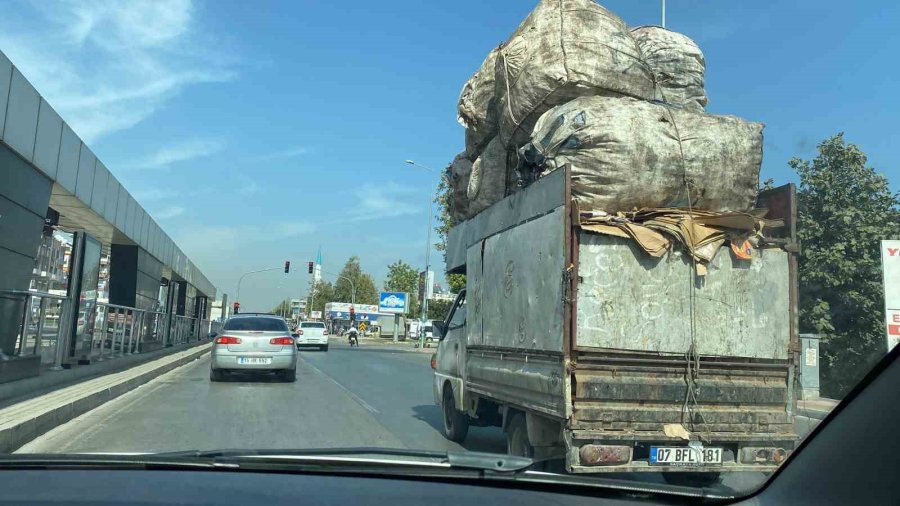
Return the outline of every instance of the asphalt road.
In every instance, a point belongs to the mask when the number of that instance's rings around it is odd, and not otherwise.
[[[462,447],[442,437],[440,410],[434,403],[431,387],[430,355],[391,346],[371,344],[351,349],[341,341],[332,340],[329,352],[301,351],[296,383],[284,383],[271,376],[233,376],[228,382],[210,383],[208,355],[171,372],[61,426],[22,447],[19,452],[37,453],[120,452],[160,452],[198,449],[281,449],[374,447],[438,450],[466,450],[506,453],[505,436],[499,428],[472,427]],[[752,490],[766,478],[760,473],[726,473],[719,485],[736,490]],[[659,483],[663,478],[656,473],[627,473],[605,476]]]
[[[434,404],[431,386],[430,354],[406,351],[383,345],[369,345],[351,349],[341,342],[332,341],[329,352],[301,351],[296,383],[284,383],[268,376],[234,376],[228,382],[210,383],[208,356],[173,371],[59,427],[23,447],[19,452],[157,452],[196,449],[238,448],[273,449],[376,446],[381,447],[440,450],[463,448],[445,439],[440,432],[441,412]],[[505,452],[505,437],[498,428],[473,428],[463,446],[470,450]]]

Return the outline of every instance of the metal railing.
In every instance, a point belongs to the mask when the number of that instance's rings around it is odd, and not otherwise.
[[[17,337],[12,356],[27,356],[40,355],[42,365],[52,365],[60,368],[63,358],[59,351],[60,338],[66,317],[69,301],[66,296],[34,291],[4,291],[3,294],[24,300],[24,307],[19,324]]]
[[[92,361],[101,361],[133,354],[137,354],[171,345],[179,345],[206,339],[208,332],[221,323],[190,317],[100,302],[79,311],[79,317],[74,327],[68,322],[72,321],[68,297],[44,292],[30,291],[2,291],[0,294],[24,301],[24,308],[20,320],[12,356],[41,356],[41,365],[59,369],[67,358],[67,348],[75,335],[82,335],[90,341],[90,352],[85,356],[70,357],[74,360],[88,359]]]

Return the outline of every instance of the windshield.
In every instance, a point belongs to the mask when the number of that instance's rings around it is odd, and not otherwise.
[[[534,460],[533,470],[598,483],[608,478],[745,495],[764,484],[900,338],[900,161],[895,88],[900,78],[897,6],[827,0],[757,3],[669,2],[608,0],[461,0],[454,2],[236,2],[185,0],[110,2],[1,2],[0,27],[0,391],[19,392],[1,403],[0,451],[40,453],[178,452],[186,450],[368,448],[509,454]],[[76,382],[83,389],[123,393],[101,405],[59,393]],[[38,433],[33,419],[54,421]]]
[[[260,317],[236,317],[228,320],[224,326],[224,331],[288,331],[286,323],[282,320],[274,318]]]

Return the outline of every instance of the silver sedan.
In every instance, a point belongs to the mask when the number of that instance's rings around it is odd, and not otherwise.
[[[229,371],[260,372],[276,372],[284,381],[293,382],[296,378],[297,349],[295,340],[292,336],[285,320],[278,316],[263,314],[237,314],[227,320],[220,334],[215,336],[211,354],[210,381],[222,381]]]

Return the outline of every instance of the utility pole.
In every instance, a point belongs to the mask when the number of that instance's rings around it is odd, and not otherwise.
[[[661,24],[662,28],[665,28],[666,24],[666,4],[665,0],[661,0]]]

